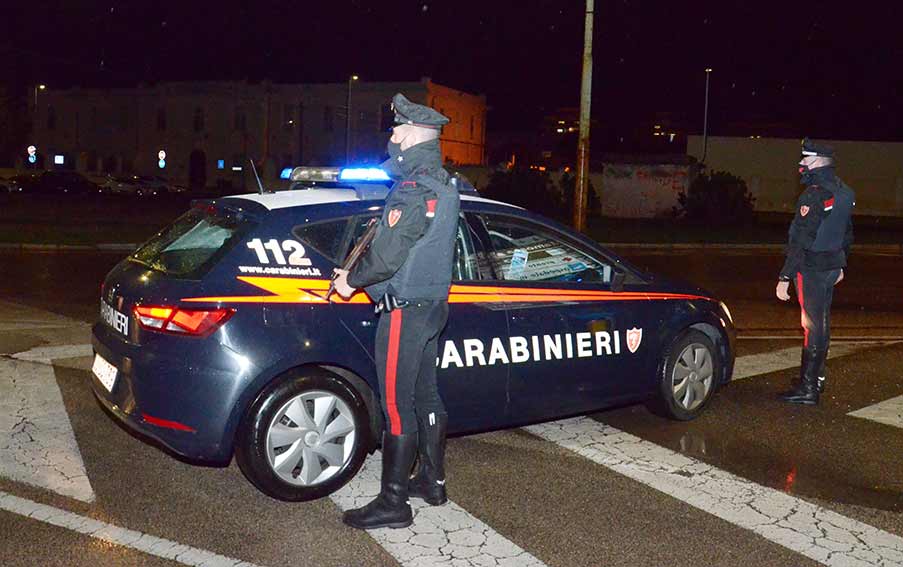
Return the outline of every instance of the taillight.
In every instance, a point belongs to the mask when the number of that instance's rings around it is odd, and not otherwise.
[[[191,310],[167,306],[155,306],[135,305],[133,311],[140,326],[145,329],[167,333],[194,336],[207,336],[221,326],[235,313],[234,309],[223,308],[210,310]]]

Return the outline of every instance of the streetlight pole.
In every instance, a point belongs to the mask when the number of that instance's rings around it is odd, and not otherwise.
[[[707,153],[707,123],[709,99],[709,81],[712,68],[705,68],[706,78],[705,95],[704,116],[703,139],[703,153],[701,163],[704,165]]]
[[[346,109],[347,113],[346,120],[346,125],[345,164],[348,165],[350,157],[351,139],[351,127],[352,105],[352,83],[360,78],[356,75],[351,75],[348,80],[347,93],[347,104]]]

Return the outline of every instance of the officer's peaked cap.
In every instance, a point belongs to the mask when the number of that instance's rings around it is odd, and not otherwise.
[[[402,94],[398,93],[392,98],[392,107],[395,113],[395,124],[408,124],[427,128],[440,129],[449,122],[449,118],[427,106],[414,103],[409,100]]]
[[[816,156],[833,158],[835,154],[833,147],[825,144],[816,143],[808,138],[802,139],[802,156]]]

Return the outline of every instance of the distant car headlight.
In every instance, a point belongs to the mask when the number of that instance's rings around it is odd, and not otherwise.
[[[721,308],[727,317],[731,324],[733,324],[733,321],[731,313],[727,305],[723,302],[719,302],[719,304]]]

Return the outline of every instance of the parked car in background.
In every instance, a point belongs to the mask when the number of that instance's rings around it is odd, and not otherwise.
[[[98,192],[98,187],[79,173],[72,171],[45,171],[39,176],[31,189],[26,188],[26,191],[33,192],[37,194],[58,195],[84,195]]]
[[[158,195],[166,192],[166,188],[161,188],[159,183],[152,178],[138,175],[127,175],[125,176],[111,176],[101,187],[101,192],[114,195],[122,195],[142,197],[149,197]]]
[[[25,173],[9,176],[0,177],[0,192],[17,193],[30,193],[34,191],[34,187],[37,183],[40,176],[39,172],[35,173]]]

